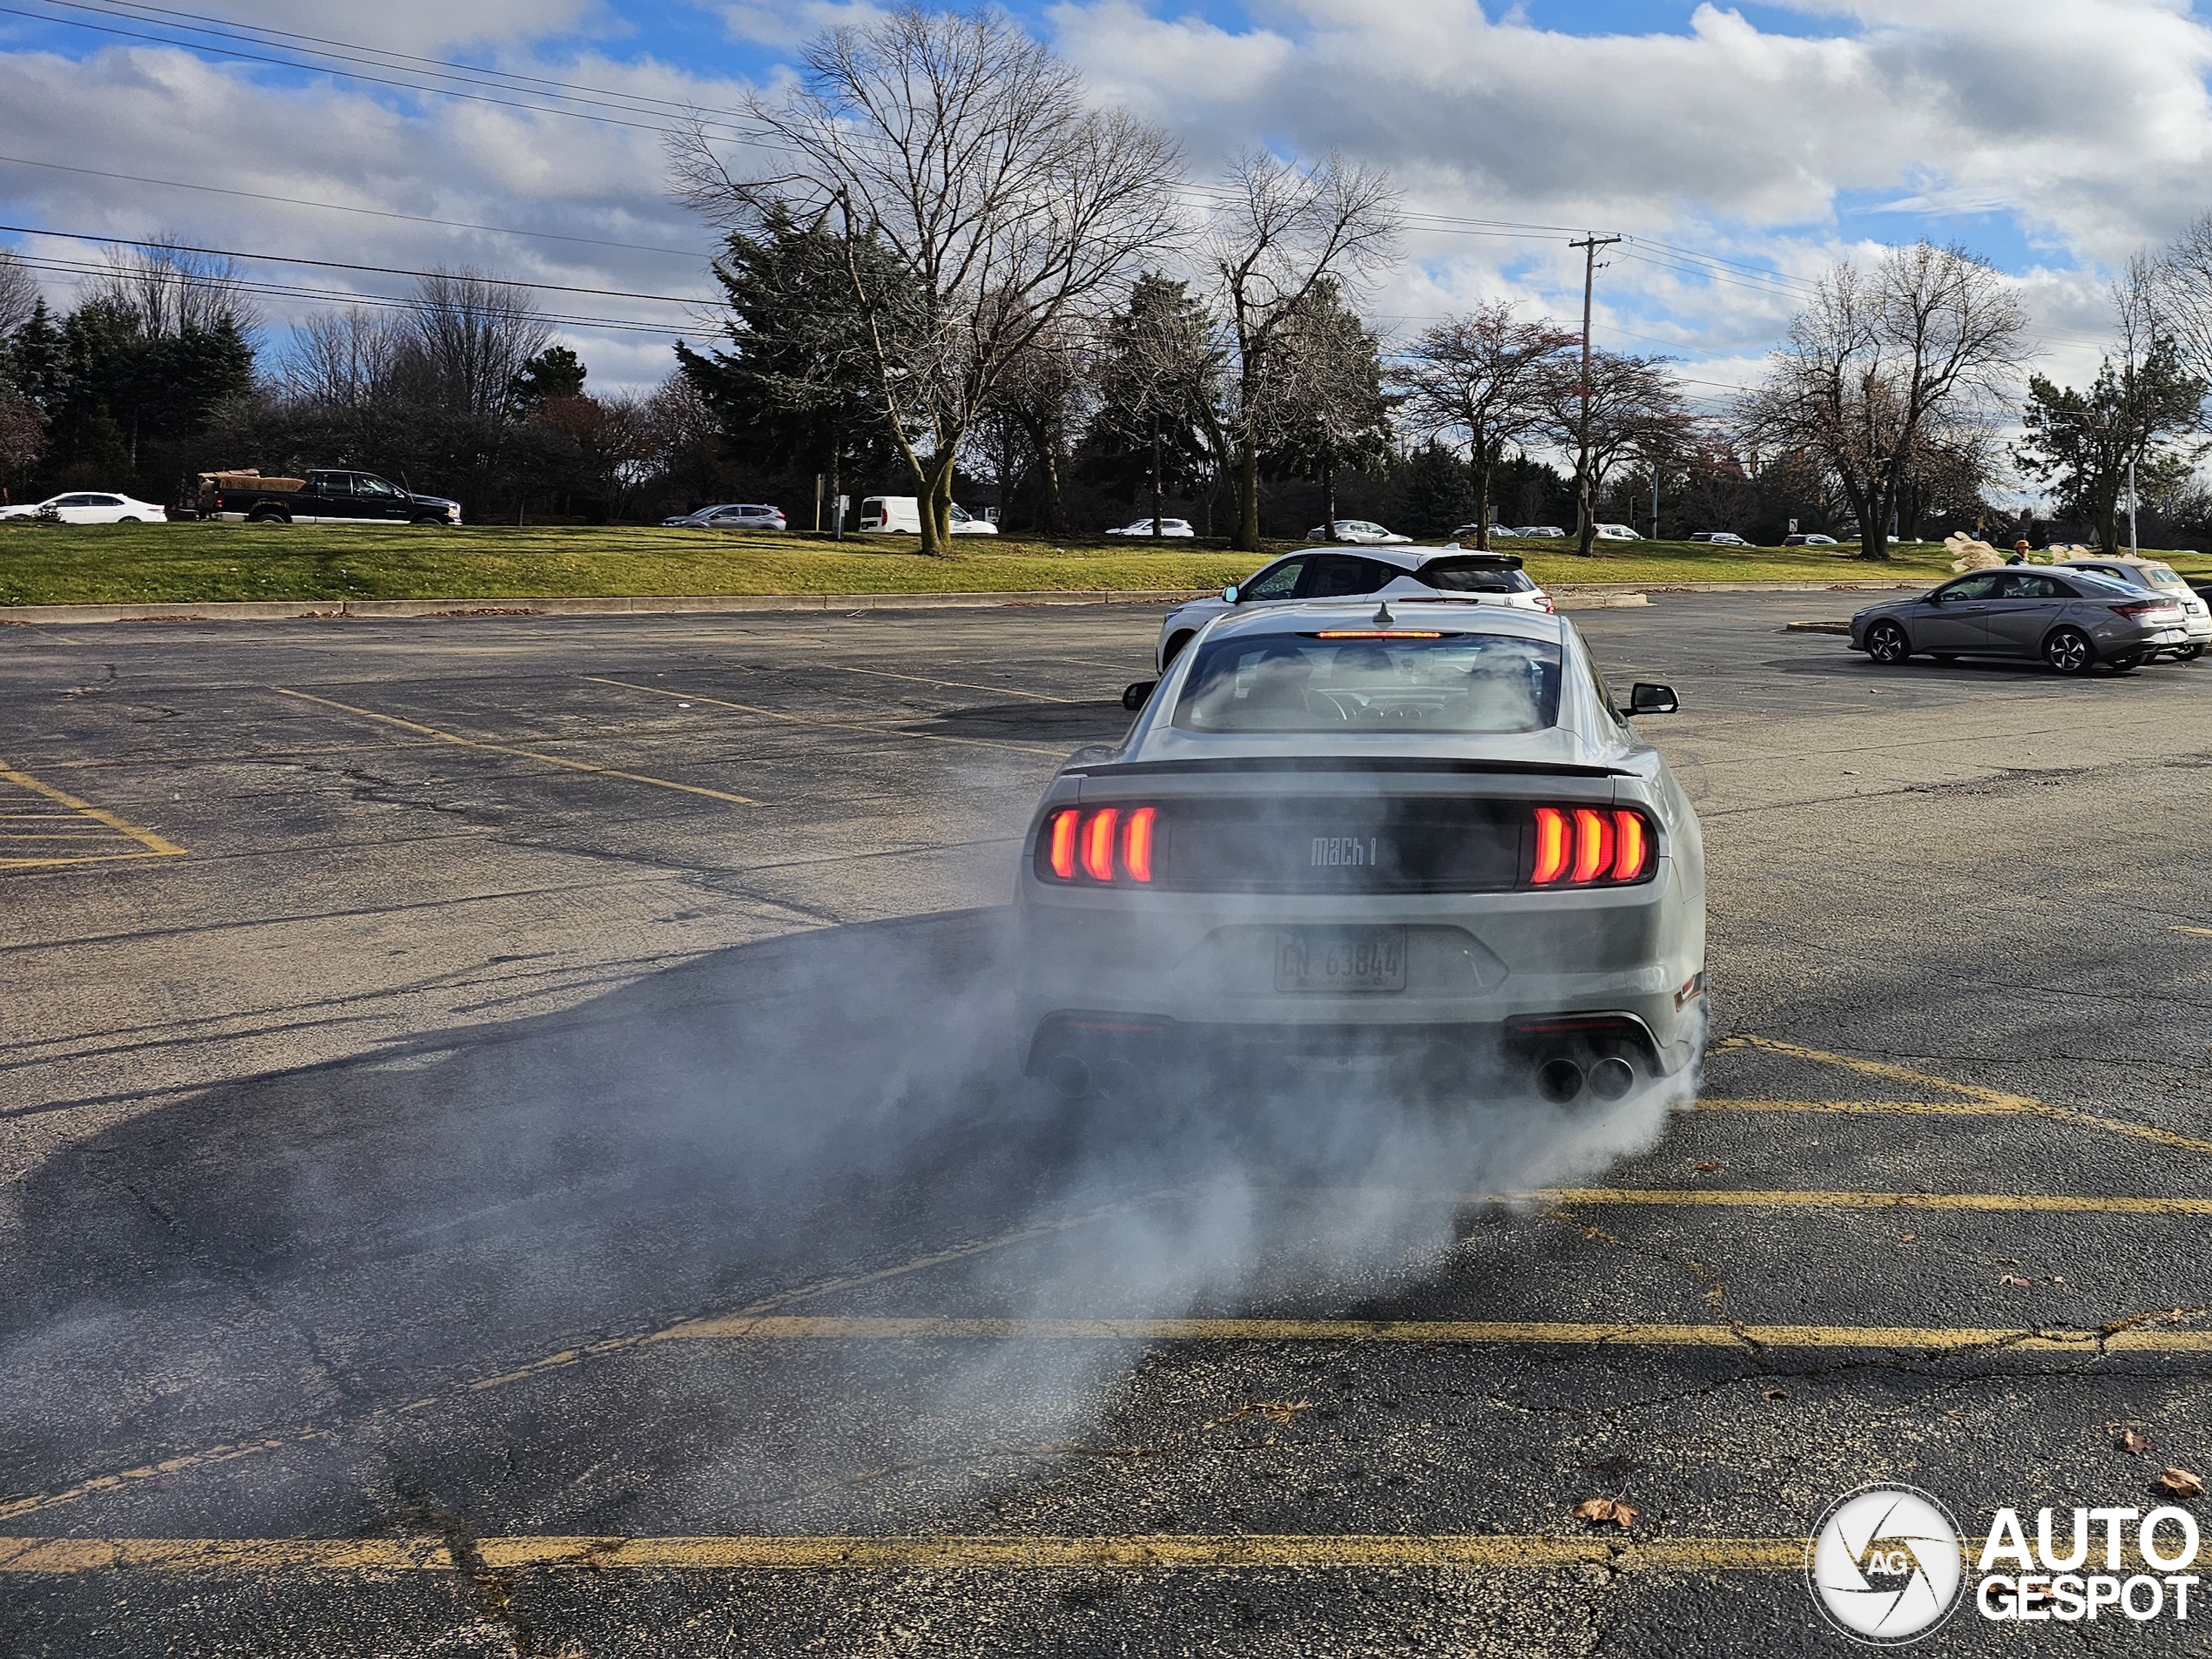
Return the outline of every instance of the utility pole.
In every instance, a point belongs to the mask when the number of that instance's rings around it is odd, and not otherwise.
[[[2129,550],[2131,557],[2140,557],[2140,553],[2137,524],[2137,500],[2135,475],[2136,459],[2131,452],[2128,461],[2128,487],[2130,538]]]
[[[1590,377],[1591,328],[1595,253],[1599,247],[1619,243],[1622,239],[1619,234],[1600,238],[1594,233],[1568,245],[1586,251],[1586,275],[1581,348],[1581,410],[1577,471],[1578,506],[1578,552],[1586,557],[1591,554],[1595,536],[1593,492],[1589,475],[1592,385]]]

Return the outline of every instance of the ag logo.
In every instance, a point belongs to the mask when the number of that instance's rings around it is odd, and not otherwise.
[[[1832,1624],[1851,1639],[1878,1646],[1903,1646],[1933,1630],[1952,1612],[1959,1598],[1963,1564],[1955,1522],[1939,1501],[1912,1487],[1866,1487],[1848,1494],[1830,1508],[1813,1535],[1807,1572],[1814,1599]]]

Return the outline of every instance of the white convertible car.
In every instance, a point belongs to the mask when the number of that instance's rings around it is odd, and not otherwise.
[[[1465,601],[1372,597],[1244,609],[1210,622],[1154,687],[1130,688],[1142,711],[1120,747],[1079,752],[1050,784],[1029,831],[1017,883],[1027,1069],[1072,1096],[1136,1092],[1152,1069],[1251,1081],[1281,1065],[1355,1063],[1385,1068],[1404,1087],[1453,1094],[1494,1083],[1552,1101],[1614,1100],[1695,1060],[1704,1015],[1705,875],[1699,826],[1686,795],[1625,716],[1674,710],[1669,687],[1636,685],[1628,710],[1616,709],[1579,634],[1565,617]]]

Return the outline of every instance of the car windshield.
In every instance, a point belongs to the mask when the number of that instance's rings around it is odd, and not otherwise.
[[[1556,724],[1561,658],[1558,644],[1501,634],[1359,629],[1217,639],[1204,645],[1179,700],[1173,723],[1178,729],[1211,732],[1328,732],[1376,726],[1445,732],[1496,733],[1532,732]]]

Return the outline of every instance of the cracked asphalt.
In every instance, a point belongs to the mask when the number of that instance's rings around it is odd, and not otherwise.
[[[1710,859],[1714,1033],[1696,1106],[1451,1123],[1334,1082],[1236,1112],[1056,1109],[1012,1076],[1004,979],[1009,863],[1035,794],[1065,752],[1120,730],[1119,687],[1145,671],[1157,613],[1128,607],[807,616],[10,627],[0,643],[0,1650],[13,1655],[1790,1654],[1851,1650],[1813,1609],[1803,1541],[1834,1499],[1875,1480],[1933,1493],[1977,1540],[2000,1507],[2159,1504],[2168,1465],[2211,1475],[2212,1020],[2212,667],[2167,665],[2075,682],[2017,667],[1875,667],[1787,621],[1847,616],[1852,595],[1656,596],[1651,608],[1578,614],[1612,681],[1670,680],[1685,711],[1644,723],[1700,806]],[[1921,1651],[2202,1652],[2199,1620],[1992,1626],[1966,1607]],[[1573,1517],[1593,1496],[1633,1507],[1628,1527]]]

